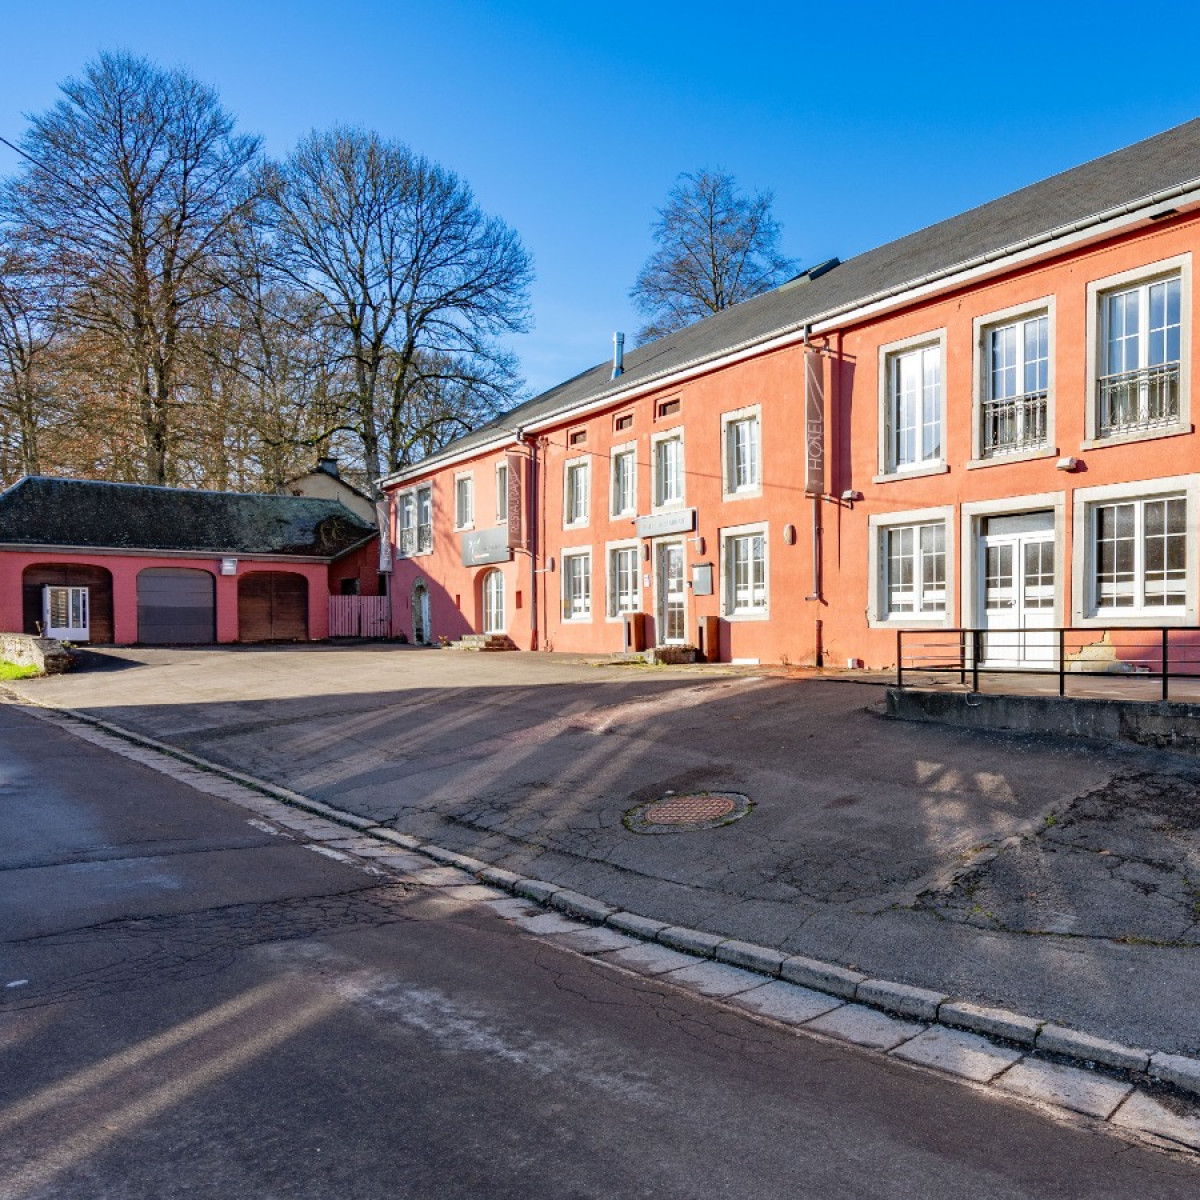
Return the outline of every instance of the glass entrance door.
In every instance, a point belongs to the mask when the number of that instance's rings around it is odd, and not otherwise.
[[[497,569],[487,572],[483,580],[483,633],[488,634],[501,634],[505,632],[506,623],[505,612],[504,578],[502,572]]]
[[[982,666],[1055,669],[1057,665],[1057,641],[1053,632],[1056,590],[1054,516],[1051,511],[990,518],[985,522],[978,547],[982,581],[984,645]]]
[[[684,556],[684,546],[682,542],[661,543],[657,548],[658,562],[658,618],[659,630],[658,643],[664,645],[686,643],[687,613]]]

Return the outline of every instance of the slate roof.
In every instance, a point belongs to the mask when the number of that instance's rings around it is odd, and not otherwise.
[[[306,556],[333,559],[369,541],[377,531],[337,501],[301,497],[208,491],[34,476],[28,476],[0,493],[0,544],[57,546],[221,554]]]
[[[881,296],[914,286],[988,256],[997,257],[1035,239],[1056,236],[1101,217],[1134,208],[1200,183],[1200,122],[1200,117],[1163,133],[1061,173],[862,254],[810,278],[805,276],[626,353],[624,375],[612,382],[610,363],[606,361],[547,391],[447,445],[400,475],[417,474],[446,457],[488,444],[497,435],[609,394],[615,397],[628,388],[848,310]]]

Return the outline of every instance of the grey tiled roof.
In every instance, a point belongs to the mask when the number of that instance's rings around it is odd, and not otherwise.
[[[224,554],[265,554],[334,558],[368,541],[376,529],[336,501],[288,496],[207,491],[33,476],[24,478],[0,494],[0,544],[41,545]]]
[[[980,259],[1146,201],[1200,180],[1200,117],[1171,130],[1066,171],[850,259],[811,279],[801,278],[636,349],[625,355],[625,371],[618,381],[610,381],[611,365],[606,361],[545,392],[453,442],[411,469],[418,472],[443,458],[490,442],[496,435],[581,404],[643,384],[659,376],[845,310]]]

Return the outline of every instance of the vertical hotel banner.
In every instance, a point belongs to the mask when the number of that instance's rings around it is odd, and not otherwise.
[[[812,496],[822,496],[825,491],[825,434],[824,411],[824,375],[822,354],[811,350],[804,355],[805,385],[805,494]]]
[[[379,533],[379,573],[390,573],[393,569],[392,542],[391,533],[391,507],[390,502],[387,498],[376,501],[376,520]]]
[[[507,545],[510,550],[524,549],[522,502],[524,473],[526,461],[525,456],[509,452],[506,456],[507,478]]]

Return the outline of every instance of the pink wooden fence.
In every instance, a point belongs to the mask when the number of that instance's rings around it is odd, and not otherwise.
[[[331,595],[329,599],[329,636],[336,637],[386,638],[390,636],[390,609],[388,596]]]

